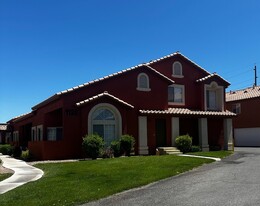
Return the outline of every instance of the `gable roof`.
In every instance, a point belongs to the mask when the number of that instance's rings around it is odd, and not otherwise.
[[[230,102],[239,100],[250,99],[260,97],[260,86],[253,86],[255,87],[251,87],[244,89],[240,90],[232,91],[226,93],[226,102]]]
[[[202,82],[206,81],[206,80],[211,78],[216,77],[227,83],[229,86],[230,84],[228,81],[221,77],[215,72],[213,73],[208,75],[204,77],[197,80],[195,81],[198,82]]]
[[[109,75],[92,81],[76,86],[63,91],[59,92],[55,94],[49,98],[38,104],[33,107],[32,106],[32,110],[35,110],[42,106],[47,104],[57,99],[62,95],[76,90],[96,83],[102,81],[119,75],[133,70],[145,67],[146,68],[153,72],[157,75],[161,77],[167,81],[172,84],[175,83],[174,80],[171,79],[159,72],[153,68],[148,64],[144,63],[145,64],[140,64],[136,66],[129,68],[126,69]]]
[[[81,101],[75,104],[78,106],[80,106],[90,102],[98,99],[102,97],[106,97],[105,96],[117,101],[117,102],[122,103],[122,104],[131,108],[133,108],[135,107],[130,104],[110,94],[106,91],[104,92],[89,98],[85,100]]]
[[[83,88],[96,83],[122,74],[130,71],[144,67],[148,68],[155,73],[164,79],[168,81],[173,84],[175,82],[174,81],[156,70],[152,67],[152,64],[170,58],[174,56],[179,56],[185,59],[192,64],[206,73],[208,75],[207,76],[203,78],[209,78],[213,76],[216,76],[220,78],[224,81],[229,85],[231,84],[225,80],[218,75],[216,74],[212,74],[191,60],[190,59],[179,52],[175,52],[173,53],[154,60],[151,60],[150,62],[137,65],[120,71],[97,79],[68,89],[57,93],[40,103],[31,108],[33,109],[31,110],[35,110],[55,100],[59,99],[60,96],[76,90],[82,88]]]

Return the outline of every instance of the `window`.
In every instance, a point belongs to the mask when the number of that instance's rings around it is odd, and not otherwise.
[[[207,108],[210,110],[216,110],[217,108],[217,104],[216,99],[217,101],[216,92],[215,90],[207,90],[206,92],[207,98],[206,96],[207,100]]]
[[[137,81],[137,90],[142,91],[149,91],[151,90],[149,84],[149,79],[148,75],[144,73],[140,73],[138,76]]]
[[[13,142],[19,142],[19,131],[14,131],[13,134]]]
[[[31,130],[31,141],[36,141],[36,127],[32,127]]]
[[[57,141],[62,139],[62,127],[48,127],[47,130],[47,140],[50,141]]]
[[[205,110],[222,111],[224,110],[224,89],[222,86],[218,86],[218,84],[217,83],[213,81],[210,85],[205,85]]]
[[[183,105],[185,104],[185,100],[184,87],[183,85],[172,85],[168,87],[168,100],[169,104],[176,105]]]
[[[118,110],[113,106],[109,104],[104,103],[100,103],[102,104],[97,105],[93,108],[92,109],[89,114],[89,132],[93,134],[97,134],[103,138],[106,146],[109,146],[112,141],[118,139],[121,134],[121,116]]]
[[[233,104],[232,107],[232,112],[236,114],[240,114],[241,112],[241,104],[239,103],[235,103],[237,104]]]
[[[183,78],[182,68],[182,64],[179,62],[177,61],[173,63],[172,68],[172,75],[175,77],[179,78]]]
[[[35,128],[38,128],[36,130],[37,132],[35,141],[42,141],[43,139],[43,126],[41,125],[39,125]]]

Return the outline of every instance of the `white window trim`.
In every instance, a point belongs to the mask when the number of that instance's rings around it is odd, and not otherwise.
[[[220,86],[214,81],[209,84],[205,84],[204,87],[204,109],[205,111],[212,110],[217,110],[224,111],[224,87],[222,86]],[[216,98],[217,104],[217,108],[208,108],[207,101],[207,92],[208,90],[212,90],[216,91]]]
[[[88,117],[88,134],[93,134],[93,125],[92,116],[95,111],[99,109],[104,108],[109,110],[113,112],[115,116],[115,129],[117,136],[118,134],[118,139],[122,134],[122,120],[121,115],[117,108],[114,106],[108,103],[102,103],[95,105],[90,111]]]
[[[185,105],[185,86],[184,85],[172,84],[174,85],[170,85],[169,87],[182,88],[183,93],[182,97],[183,101],[181,102],[169,102],[168,100],[168,105],[172,105],[183,106]]]
[[[43,125],[39,125],[37,126],[36,127],[36,136],[35,141],[42,141],[43,139]],[[40,130],[40,135],[39,133]]]
[[[148,92],[151,91],[149,77],[146,73],[140,73],[137,78],[137,90],[140,91],[144,91]],[[147,80],[147,88],[140,87],[140,78],[141,76],[145,76]]]
[[[176,78],[183,78],[184,77],[183,74],[182,64],[178,61],[175,61],[172,66],[172,76]],[[181,75],[178,75],[174,74],[175,72],[174,68],[176,64],[179,64],[181,68]]]

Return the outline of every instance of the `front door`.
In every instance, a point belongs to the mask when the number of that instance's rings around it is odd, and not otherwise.
[[[156,119],[156,126],[155,124],[156,130],[156,147],[161,147],[166,146],[166,120],[164,119]]]

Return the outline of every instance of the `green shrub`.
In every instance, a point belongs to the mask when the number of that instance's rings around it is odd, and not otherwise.
[[[180,136],[176,138],[175,142],[177,147],[181,152],[185,153],[190,151],[191,149],[192,143],[192,139],[188,134],[186,135]]]
[[[192,145],[191,150],[191,152],[198,152],[202,151],[200,146],[198,146]]]
[[[120,141],[119,140],[115,140],[111,142],[111,148],[113,152],[114,156],[114,157],[118,157],[122,155],[122,153],[120,147]]]
[[[120,149],[123,155],[124,153],[126,156],[130,156],[130,154],[134,147],[135,141],[134,137],[130,135],[122,135],[119,141],[120,143]]]
[[[32,156],[31,155],[29,150],[28,149],[24,151],[22,151],[20,158],[21,159],[25,161],[31,161]]]
[[[9,144],[2,144],[4,145],[0,145],[0,153],[2,153],[4,155],[10,155],[10,157],[13,153],[13,147]]]
[[[104,143],[103,138],[96,134],[92,134],[90,135],[85,135],[87,136],[83,137],[83,141],[82,145],[83,149],[87,156],[93,159],[95,159],[100,156],[101,156],[104,146]]]

